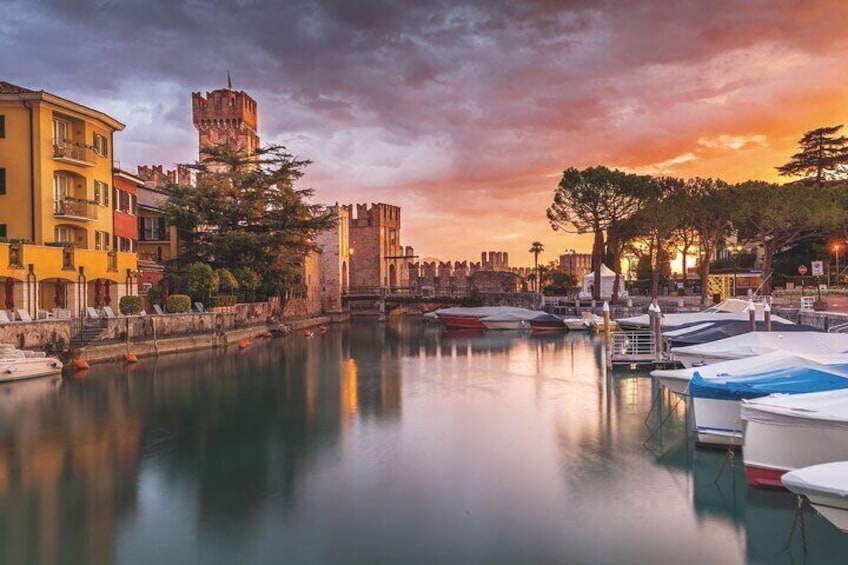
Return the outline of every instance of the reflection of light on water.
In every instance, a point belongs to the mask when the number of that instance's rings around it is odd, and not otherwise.
[[[341,396],[342,404],[342,415],[351,420],[355,417],[357,410],[358,378],[356,362],[352,357],[342,362],[341,367],[341,374],[342,392]]]

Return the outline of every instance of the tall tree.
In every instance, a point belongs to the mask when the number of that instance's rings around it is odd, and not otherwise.
[[[594,278],[592,292],[593,299],[601,300],[601,268],[604,249],[604,233],[616,222],[632,216],[639,206],[639,198],[633,189],[635,184],[632,180],[634,176],[602,166],[579,170],[573,167],[565,170],[558,186],[555,190],[552,204],[547,210],[547,217],[553,229],[579,234],[592,233],[594,237],[592,254],[593,260]]]
[[[204,148],[205,160],[189,166],[198,171],[196,185],[170,185],[165,188],[169,196],[165,209],[169,221],[181,230],[182,253],[186,263],[199,261],[217,268],[248,268],[259,273],[268,292],[277,293],[290,282],[291,272],[286,263],[293,257],[316,250],[315,235],[333,226],[333,218],[324,207],[309,203],[312,190],[296,188],[295,183],[303,174],[303,169],[310,162],[295,158],[281,146],[273,145],[255,150],[250,156],[230,143]]]
[[[538,260],[539,254],[543,252],[544,248],[543,244],[539,241],[535,241],[531,243],[531,247],[528,252],[534,255],[534,266],[536,273],[536,279],[537,291],[541,290],[542,286],[541,282],[541,278],[539,274],[539,267]]]
[[[756,181],[748,181],[732,187],[732,192],[736,207],[733,214],[733,223],[738,232],[739,238],[758,241],[763,246],[763,294],[770,294],[773,259],[776,253],[795,244],[841,228],[845,217],[845,212],[838,189],[813,185],[779,185]]]
[[[734,196],[725,182],[717,179],[694,178],[687,181],[685,189],[688,196],[689,203],[685,208],[686,221],[697,235],[697,243],[700,253],[701,305],[705,307],[708,301],[710,268],[710,260],[718,244],[730,229],[730,221],[737,204],[734,200]]]
[[[847,177],[845,168],[848,163],[848,137],[835,135],[844,127],[840,125],[819,128],[806,132],[799,141],[800,151],[792,156],[789,162],[777,168],[778,172],[784,176],[794,176],[814,180],[821,187],[826,180]]]

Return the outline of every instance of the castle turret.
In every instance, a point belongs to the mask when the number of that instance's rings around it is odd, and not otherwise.
[[[205,97],[199,92],[192,93],[192,107],[193,123],[199,134],[199,152],[201,161],[207,156],[202,149],[228,142],[251,154],[258,148],[260,140],[257,134],[257,104],[245,91],[237,91],[230,89],[220,89],[206,93]]]

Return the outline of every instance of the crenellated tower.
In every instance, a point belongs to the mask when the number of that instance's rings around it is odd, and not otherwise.
[[[257,104],[247,93],[228,88],[206,92],[205,96],[199,92],[192,93],[192,105],[193,123],[199,134],[199,153],[201,161],[206,157],[203,148],[229,142],[244,150],[249,154],[254,152],[259,146],[260,141],[257,132]]]

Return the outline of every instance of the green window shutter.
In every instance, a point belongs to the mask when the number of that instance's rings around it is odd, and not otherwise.
[[[4,168],[0,168],[0,195],[6,194],[6,169]]]
[[[0,115],[0,138],[5,138],[5,117],[4,115]]]

